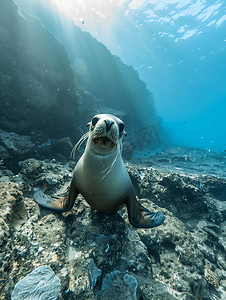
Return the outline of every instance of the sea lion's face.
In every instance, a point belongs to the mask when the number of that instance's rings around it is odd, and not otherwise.
[[[124,130],[124,123],[118,118],[112,115],[106,114],[98,114],[93,117],[90,123],[89,123],[92,140],[92,142],[95,148],[106,149],[111,149],[117,146],[117,142],[126,134]]]

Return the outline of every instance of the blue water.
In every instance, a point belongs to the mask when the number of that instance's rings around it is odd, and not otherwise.
[[[195,1],[183,0],[156,0],[146,1],[142,0],[126,1],[89,1],[84,0],[72,11],[58,3],[58,8],[69,17],[74,19],[76,25],[80,26],[82,30],[87,31],[108,47],[112,53],[118,55],[125,63],[134,67],[138,72],[140,77],[154,95],[157,114],[162,119],[165,130],[174,142],[180,145],[211,149],[221,151],[226,150],[226,18],[226,6],[225,1],[209,1],[199,0]],[[84,25],[79,19],[84,18]],[[69,0],[67,5],[73,7]]]
[[[76,1],[48,0],[84,31],[87,31],[110,49],[111,53],[120,57],[122,61],[137,70],[141,79],[147,84],[147,88],[153,93],[157,114],[162,121],[162,125],[166,134],[178,145],[221,151],[226,150],[226,17],[226,4],[224,0],[199,0],[195,1],[185,0],[115,0],[107,1],[103,0],[95,1],[88,0]],[[144,112],[144,120],[150,117]],[[142,102],[138,107],[142,107]]]

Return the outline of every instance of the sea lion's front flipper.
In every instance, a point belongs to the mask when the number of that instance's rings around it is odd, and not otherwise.
[[[65,212],[71,210],[72,206],[74,205],[75,199],[76,199],[78,195],[78,191],[77,190],[74,186],[71,182],[68,195],[60,199],[55,199],[50,197],[40,190],[35,192],[33,196],[34,199],[36,203],[37,203],[41,206],[58,212]]]
[[[136,197],[134,194],[126,199],[125,203],[127,207],[129,220],[132,226],[136,227],[137,228],[150,228],[158,226],[162,224],[165,218],[164,214],[160,211],[153,213],[149,211],[145,208],[139,203],[137,202]]]

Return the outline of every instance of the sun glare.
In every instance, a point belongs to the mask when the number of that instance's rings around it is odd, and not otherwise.
[[[114,10],[121,6],[121,5],[128,0],[108,0],[110,1],[102,0],[75,0],[77,1],[71,0],[46,0],[53,5],[57,7],[57,10],[63,13],[67,17],[71,19],[76,23],[81,23],[77,25],[89,23],[98,22],[98,20],[104,19],[110,16],[114,13]]]

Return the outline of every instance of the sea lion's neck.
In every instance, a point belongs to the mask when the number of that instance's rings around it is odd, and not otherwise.
[[[90,144],[88,140],[83,156],[83,163],[86,167],[87,165],[90,171],[92,169],[91,173],[92,172],[96,174],[100,173],[100,181],[104,175],[102,172],[111,168],[111,166],[116,166],[118,162],[118,161],[121,157],[120,153],[118,153],[119,150],[117,146],[116,146],[111,149],[100,149],[96,147],[92,143]]]

